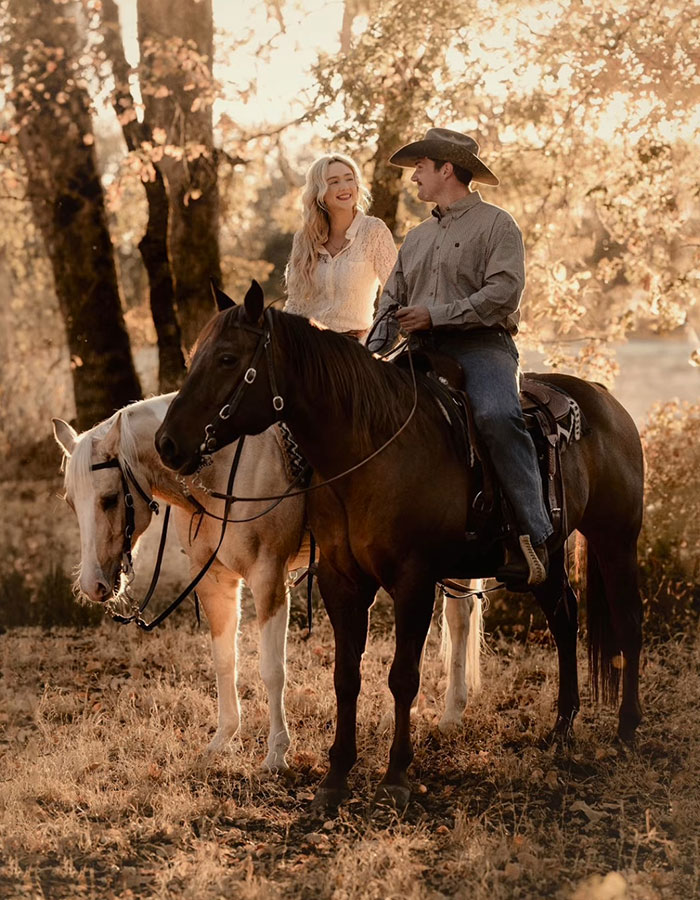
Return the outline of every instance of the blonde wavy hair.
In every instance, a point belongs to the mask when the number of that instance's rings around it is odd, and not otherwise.
[[[307,171],[304,191],[302,197],[302,227],[295,233],[290,257],[285,273],[285,278],[288,295],[297,298],[310,299],[315,291],[315,274],[318,263],[318,249],[328,240],[330,223],[329,215],[323,203],[323,199],[328,189],[327,176],[329,166],[335,162],[344,164],[353,172],[358,190],[357,208],[364,213],[369,206],[371,196],[363,181],[359,168],[351,158],[341,154],[323,155],[313,163]]]

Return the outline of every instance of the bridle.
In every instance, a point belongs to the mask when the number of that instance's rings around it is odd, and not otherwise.
[[[272,318],[268,308],[264,313],[264,326],[257,326],[243,322],[237,323],[236,327],[257,335],[258,341],[248,367],[241,380],[236,386],[227,402],[222,406],[213,422],[205,426],[204,440],[199,448],[203,460],[218,449],[216,434],[217,425],[227,420],[238,408],[243,399],[246,388],[255,382],[260,361],[271,345],[273,331]],[[277,383],[271,357],[268,356],[268,369],[273,408],[276,414],[275,421],[279,420],[284,407],[284,401],[277,388]]]
[[[132,613],[126,617],[111,610],[112,619],[121,624],[135,623],[142,630],[150,632],[174,611],[190,594],[194,594],[196,613],[199,622],[199,601],[195,588],[214,562],[223,542],[228,522],[250,522],[268,513],[284,499],[305,494],[336,481],[359,469],[380,453],[399,436],[412,420],[417,407],[417,382],[409,347],[408,353],[413,386],[413,404],[407,418],[398,430],[382,445],[359,463],[325,481],[293,491],[306,472],[300,473],[282,494],[265,497],[237,497],[231,492],[246,436],[239,437],[225,493],[215,492],[200,484],[201,488],[211,497],[223,500],[225,504],[222,517],[210,513],[185,490],[185,495],[202,519],[204,515],[221,521],[222,527],[217,546],[199,573],[171,604],[150,623],[143,620],[143,614],[155,591],[163,559],[171,507],[166,507],[157,557],[150,585],[142,602],[137,605],[128,594],[128,586],[134,576],[132,553],[132,542],[135,531],[135,517],[134,498],[129,487],[129,481],[156,516],[159,512],[159,503],[142,488],[128,463],[115,458],[91,466],[92,471],[110,468],[119,468],[124,496],[126,520],[120,572],[127,577],[126,597],[132,601]],[[211,463],[211,454],[217,450],[216,426],[229,418],[239,407],[247,387],[255,382],[260,361],[271,345],[273,333],[272,317],[268,308],[264,313],[264,325],[258,326],[247,323],[238,323],[237,327],[257,335],[258,341],[252,355],[248,368],[213,422],[205,426],[204,440],[200,446],[201,462],[196,474],[205,466]],[[272,505],[258,514],[237,520],[229,518],[230,507],[236,502],[275,501]],[[285,401],[278,391],[272,358],[268,356],[268,370],[275,421],[280,421]],[[315,570],[313,535],[307,586],[308,635],[311,634],[311,602],[313,575]],[[180,478],[181,483],[186,487],[185,479]]]
[[[158,516],[160,509],[158,502],[142,488],[129,464],[125,461],[121,462],[117,457],[91,465],[91,472],[111,468],[117,468],[120,473],[122,490],[124,495],[125,515],[126,520],[122,551],[122,561],[120,570],[129,580],[133,579],[132,540],[135,532],[135,513],[134,498],[129,487],[129,481],[131,483],[153,513]],[[170,506],[166,508],[166,517],[169,517]]]
[[[138,604],[129,596],[128,589],[134,575],[132,552],[132,542],[135,531],[135,515],[134,498],[129,487],[129,480],[156,516],[159,512],[159,503],[142,488],[128,463],[115,457],[104,462],[93,464],[90,470],[95,471],[110,468],[119,468],[124,496],[126,521],[120,573],[126,576],[127,584],[122,593],[132,604],[131,615],[125,616],[110,609],[111,618],[120,624],[129,624],[134,621],[141,630],[149,632],[155,628],[177,608],[190,594],[194,595],[196,614],[199,623],[199,599],[195,589],[215,561],[224,539],[229,519],[230,501],[226,500],[219,539],[215,548],[207,561],[197,575],[168,607],[149,623],[143,619],[143,614],[151,600],[158,582],[165,548],[171,507],[167,504],[163,522],[158,551],[153,573],[149,587],[143,600]],[[236,449],[227,484],[227,492],[231,493],[244,444],[244,438],[241,438]]]
[[[196,587],[213,564],[223,543],[228,524],[232,522],[246,522],[254,520],[257,516],[236,520],[228,517],[233,500],[227,499],[231,495],[245,440],[243,435],[238,442],[228,478],[223,516],[215,516],[209,512],[190,495],[185,495],[194,508],[193,517],[199,515],[200,519],[195,531],[195,538],[204,515],[218,519],[222,524],[219,538],[216,547],[200,571],[165,610],[149,623],[144,620],[143,615],[151,600],[159,579],[166,542],[171,506],[166,506],[156,560],[150,584],[141,603],[136,603],[127,591],[134,576],[132,553],[132,542],[135,531],[135,513],[134,498],[129,487],[129,480],[153,513],[159,515],[159,504],[140,485],[128,463],[115,458],[91,466],[92,471],[118,467],[120,473],[124,498],[126,521],[120,573],[126,576],[127,584],[122,593],[132,604],[131,614],[126,616],[109,609],[112,620],[124,626],[133,622],[142,630],[148,632],[152,631],[174,612],[189,595],[193,593],[197,621],[200,622],[199,601]],[[312,599],[313,579],[315,572],[315,541],[310,534],[310,557],[308,570],[294,582],[295,586],[307,577],[307,618],[308,624],[307,639],[312,633]],[[301,472],[290,486],[294,486],[305,473]],[[263,515],[281,502],[282,497],[265,511]]]
[[[246,388],[256,380],[259,361],[272,345],[273,329],[271,312],[269,308],[264,311],[264,326],[254,326],[247,323],[237,323],[237,327],[258,335],[259,339],[249,365],[243,377],[233,390],[230,398],[219,411],[215,420],[210,424],[206,425],[204,439],[199,448],[200,464],[194,475],[198,474],[202,469],[211,464],[211,453],[217,451],[216,426],[219,422],[227,420],[240,405]],[[306,494],[335,482],[358,470],[388,447],[406,428],[412,420],[417,408],[418,400],[417,384],[410,345],[406,344],[413,389],[413,403],[407,418],[394,434],[378,448],[356,464],[332,477],[294,491],[296,480],[282,494],[256,497],[247,497],[213,491],[200,484],[199,485],[210,497],[232,503],[237,502],[275,501]],[[268,356],[268,369],[272,398],[272,404],[276,414],[275,421],[281,421],[285,403],[283,397],[279,394],[271,356]],[[241,521],[251,521],[266,514],[274,507],[270,507],[257,515]],[[394,311],[393,307],[385,311],[383,318]]]

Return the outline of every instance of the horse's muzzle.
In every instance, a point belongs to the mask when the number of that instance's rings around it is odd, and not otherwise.
[[[189,475],[195,472],[199,464],[199,455],[189,456],[184,453],[178,446],[173,437],[164,432],[161,427],[156,434],[155,441],[155,445],[158,453],[163,463],[169,468],[183,475]]]
[[[91,578],[87,578],[83,575],[80,580],[79,585],[80,594],[90,602],[103,604],[112,598],[119,588],[120,576],[120,572],[118,568],[110,584],[110,578],[103,573],[95,575]]]

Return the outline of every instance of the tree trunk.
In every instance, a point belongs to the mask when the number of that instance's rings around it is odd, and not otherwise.
[[[397,150],[401,143],[397,135],[397,130],[390,125],[385,120],[379,133],[377,149],[374,159],[375,163],[371,190],[373,199],[370,214],[383,220],[392,233],[396,231],[398,205],[402,186],[402,169],[391,165],[388,161],[389,157]]]
[[[8,24],[14,87],[10,97],[17,112],[19,146],[27,169],[28,190],[37,223],[44,239],[53,270],[56,291],[66,330],[72,365],[78,427],[84,430],[142,395],[123,318],[112,245],[106,219],[103,192],[94,151],[89,99],[77,76],[75,58],[79,48],[76,21],[65,14],[71,10],[48,0],[10,0]]]
[[[140,75],[147,122],[165,131],[168,150],[157,164],[167,186],[169,208],[168,255],[175,286],[175,298],[185,348],[191,347],[203,326],[213,314],[209,280],[221,278],[218,238],[219,210],[216,155],[213,146],[212,105],[215,85],[211,73],[213,50],[212,0],[138,0],[138,33],[141,50]]]
[[[181,334],[175,311],[175,294],[167,250],[168,216],[168,199],[164,181],[160,171],[156,168],[154,179],[144,183],[148,207],[148,220],[147,229],[138,246],[148,276],[151,313],[157,336],[159,363],[158,383],[161,393],[178,389],[185,372],[185,364],[181,344]],[[130,67],[125,55],[121,33],[118,7],[115,0],[102,0],[102,28],[105,52],[111,63],[115,85],[113,96],[113,106],[120,122],[128,150],[133,151],[141,147],[142,143],[153,140],[152,129],[147,121],[139,122],[129,84]]]
[[[146,230],[138,245],[148,276],[151,313],[156,332],[159,356],[159,390],[164,393],[178,389],[185,375],[185,363],[182,347],[181,329],[175,314],[175,293],[167,249],[168,217],[168,199],[162,175],[157,170],[155,181],[145,183],[148,206],[148,221]]]

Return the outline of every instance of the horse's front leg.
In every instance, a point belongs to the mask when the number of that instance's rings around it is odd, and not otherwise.
[[[429,629],[435,597],[434,580],[420,575],[408,578],[391,593],[394,599],[396,630],[396,650],[389,677],[389,686],[395,701],[395,731],[390,753],[389,767],[376,792],[375,800],[380,802],[388,800],[398,809],[404,809],[410,798],[410,785],[406,771],[413,758],[413,750],[410,732],[410,710],[420,684],[420,662],[424,644]]]
[[[363,576],[361,582],[352,581],[321,557],[318,573],[319,587],[334,631],[335,645],[334,683],[337,703],[337,714],[335,738],[329,753],[330,769],[317,789],[314,801],[314,807],[336,807],[349,796],[347,777],[357,758],[356,733],[357,700],[361,684],[360,664],[366,644],[369,620],[369,610],[377,589],[377,584]]]
[[[216,572],[209,572],[199,584],[197,590],[210,626],[212,653],[217,683],[218,709],[218,723],[216,733],[206,748],[208,753],[214,753],[226,747],[240,727],[240,707],[237,689],[237,635],[239,619],[239,600],[240,578],[216,566]]]
[[[289,611],[289,597],[285,587],[286,566],[283,561],[271,559],[259,559],[247,576],[247,581],[253,593],[260,632],[260,671],[268,696],[270,719],[267,756],[263,764],[264,769],[271,772],[284,771],[288,768],[286,754],[290,744],[284,701],[286,681],[286,646]]]

